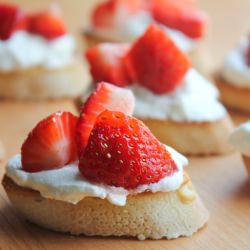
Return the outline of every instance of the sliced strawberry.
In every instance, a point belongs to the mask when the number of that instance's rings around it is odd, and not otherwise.
[[[94,9],[92,17],[92,23],[95,27],[110,28],[115,26],[118,25],[124,21],[124,18],[128,18],[127,17],[143,10],[147,8],[147,0],[135,0],[131,1],[125,0],[109,0],[100,4]]]
[[[124,65],[123,58],[129,49],[129,45],[125,44],[119,44],[103,43],[91,48],[86,51],[86,57],[90,65],[90,70],[92,77],[95,82],[104,81],[112,83],[118,86],[122,86],[123,87],[129,85],[129,79]]]
[[[149,184],[157,182],[164,177],[172,174],[177,171],[177,167],[164,145],[159,142],[152,134],[148,128],[139,120],[135,118],[127,116],[121,112],[107,111],[103,111],[97,119],[93,129],[89,138],[88,144],[80,159],[79,166],[79,170],[86,179],[93,182],[105,184],[128,189],[132,189],[144,184]]]
[[[22,159],[22,165],[24,170],[30,172],[36,172],[40,171],[53,169],[62,167],[72,161],[76,160],[77,158],[75,139],[77,117],[68,112],[58,112],[51,115],[37,124],[35,128],[31,131],[24,143],[23,143],[21,151]]]
[[[24,28],[20,23],[22,23],[22,22],[24,15],[20,8],[18,6],[14,5],[4,4],[0,4],[0,39],[5,40],[7,40],[12,35],[14,31]]]
[[[159,26],[151,25],[142,37],[137,40],[132,46],[125,59],[126,66],[130,76],[134,81],[156,93],[157,94],[161,94],[175,90],[180,84],[185,74],[190,67],[190,62],[186,55],[182,53],[168,36]]]
[[[206,27],[207,20],[207,16],[201,11],[195,8],[193,4],[186,0],[152,0],[152,14],[155,20],[171,28],[179,30],[188,36],[195,39],[204,36]]]
[[[122,88],[117,87],[113,85],[103,82],[98,84],[97,88],[89,97],[81,109],[80,116],[77,125],[77,134],[76,138],[78,149],[79,156],[87,144],[90,133],[93,128],[95,122],[98,115],[107,109],[117,111],[121,111],[130,116],[133,112],[135,100],[134,99],[133,93],[129,90]]]
[[[42,12],[34,14],[29,17],[28,28],[27,28],[29,32],[36,34],[38,34],[46,38],[47,39],[54,39],[63,35],[66,33],[66,28],[64,23],[62,17],[51,11],[47,10]]]

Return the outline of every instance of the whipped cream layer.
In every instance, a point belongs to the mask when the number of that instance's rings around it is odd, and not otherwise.
[[[13,34],[8,40],[0,40],[0,70],[4,71],[8,71],[16,69],[24,69],[32,67],[41,66],[47,68],[56,68],[60,67],[65,66],[71,63],[73,59],[75,50],[75,42],[73,37],[69,35],[65,35],[53,40],[48,40],[38,35],[31,34],[25,31],[18,31]]]
[[[245,38],[240,41],[240,42],[238,46],[227,54],[224,59],[224,63],[221,70],[221,77],[230,84],[241,87],[245,87],[250,88],[250,67],[247,65],[246,60],[246,53],[249,43],[249,39]]]
[[[190,69],[187,73],[183,81],[183,83],[178,89],[171,93],[161,95],[157,95],[142,86],[136,85],[129,87],[133,92],[135,94],[136,100],[134,115],[140,118],[149,118],[162,120],[185,121],[195,122],[212,121],[218,120],[222,118],[226,115],[226,111],[223,105],[218,100],[219,93],[216,87],[199,74],[196,70]]]
[[[178,189],[183,182],[183,167],[188,164],[188,160],[183,156],[173,149],[167,146],[167,149],[171,155],[177,166],[178,170],[170,176],[168,176],[159,181],[159,182],[147,185],[141,185],[132,190],[127,190],[123,188],[100,184],[92,183],[83,178],[78,169],[78,162],[73,163],[59,169],[38,172],[36,173],[29,173],[22,170],[21,157],[20,155],[16,155],[9,160],[7,164],[6,171],[7,176],[11,178],[17,185],[39,191],[43,197],[67,202],[75,204],[86,197],[97,197],[102,199],[106,199],[112,204],[120,206],[124,206],[128,195],[135,195],[146,191],[157,192],[170,192]]]
[[[241,152],[243,154],[250,157],[250,121],[247,122],[242,124],[238,127],[235,129],[230,138],[230,140],[231,144],[235,146],[235,148]]]
[[[148,12],[143,12],[143,11],[135,15],[129,17],[125,17],[121,22],[116,21],[118,23],[116,27],[108,28],[104,28],[90,27],[91,32],[98,37],[102,39],[114,42],[127,42],[129,43],[134,41],[145,32],[149,25],[155,22],[151,16]],[[171,29],[161,24],[162,27],[169,35],[180,49],[185,52],[189,52],[196,46],[198,41],[190,38],[183,33],[177,30]]]

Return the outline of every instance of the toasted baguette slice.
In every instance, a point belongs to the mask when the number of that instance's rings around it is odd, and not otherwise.
[[[191,50],[188,54],[188,55],[192,62],[192,64],[197,70],[203,74],[208,77],[210,75],[211,69],[211,59],[209,54],[203,44],[197,44],[197,46]],[[123,42],[127,42],[125,41],[119,41],[107,39],[98,36],[93,32],[89,29],[87,29],[83,31],[83,35],[86,46],[88,48],[92,47],[100,43],[108,42],[112,43]]]
[[[222,119],[217,121],[211,122],[178,122],[167,120],[141,119],[150,129],[155,136],[163,143],[169,145],[184,154],[193,155],[200,155],[221,154],[226,153],[232,151],[232,147],[228,141],[230,135],[233,130],[233,124],[229,116],[226,116]]]
[[[216,74],[214,78],[217,86],[219,88],[220,92],[221,99],[224,104],[230,108],[241,111],[250,113],[250,88],[239,87],[235,86],[234,85],[223,80],[219,75],[220,74]]]
[[[8,72],[0,71],[0,97],[4,98],[13,99],[21,99],[19,100],[28,99],[32,100],[43,99],[54,99],[68,97],[77,97],[82,94],[89,84],[85,70],[82,61],[75,61],[70,65],[64,67],[56,69],[47,69],[43,67],[35,67],[27,69],[22,69]]]
[[[250,157],[248,156],[242,155],[243,160],[244,162],[249,175],[250,178]]]
[[[171,239],[181,236],[190,236],[199,229],[203,227],[208,220],[209,215],[187,176],[181,187],[177,191],[165,193],[145,193],[138,195],[128,196],[127,202],[125,206],[114,206],[105,199],[89,197],[85,198],[75,205],[66,202],[43,198],[37,191],[21,187],[15,184],[10,178],[5,175],[2,183],[9,198],[14,206],[26,219],[43,227],[57,231],[70,233],[76,235],[82,234],[90,236],[126,236],[137,237],[142,240],[148,238],[156,239],[165,238]]]

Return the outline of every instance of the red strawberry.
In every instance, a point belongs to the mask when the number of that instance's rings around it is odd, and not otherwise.
[[[24,143],[23,143],[21,151],[22,157],[22,165],[24,170],[30,172],[35,172],[52,169],[58,168],[62,167],[68,163],[77,159],[75,140],[76,127],[77,117],[68,112],[58,112],[51,115],[37,124],[35,128],[31,131]]]
[[[103,82],[98,84],[97,88],[89,97],[83,106],[80,113],[80,117],[77,124],[77,135],[76,137],[79,156],[87,144],[90,133],[95,123],[97,116],[105,110],[107,109],[117,111],[121,111],[126,114],[131,115],[133,111],[134,107],[134,102],[135,102],[133,94],[130,90],[125,89],[117,87],[113,85]]]
[[[92,23],[95,27],[99,27],[108,28],[118,25],[123,22],[125,18],[138,12],[146,8],[147,8],[147,0],[135,0],[131,1],[125,0],[108,0],[100,4],[94,9],[92,17]]]
[[[107,111],[103,111],[97,119],[93,129],[89,138],[88,144],[80,159],[79,166],[79,170],[86,179],[93,182],[131,189],[135,188],[139,185],[153,183],[157,182],[164,177],[172,174],[177,170],[177,166],[166,149],[164,145],[159,142],[151,133],[149,129],[138,119],[127,116],[121,112]]]
[[[124,55],[129,51],[129,45],[125,44],[119,44],[103,43],[91,48],[87,50],[86,54],[86,58],[87,58],[90,65],[90,69],[92,77],[95,82],[106,81],[114,84],[118,86],[127,86],[129,83],[127,72],[126,72],[123,60]]]
[[[36,14],[31,15],[29,18],[28,27],[28,31],[35,34],[38,34],[48,39],[54,39],[65,34],[66,32],[66,28],[64,23],[61,17],[55,13],[51,11],[47,10]]]
[[[18,6],[6,4],[0,4],[0,39],[5,40],[7,40],[12,34],[12,33],[18,29],[22,29],[23,27],[21,24],[24,16],[22,12]]]
[[[195,8],[192,3],[186,0],[152,0],[152,13],[155,20],[171,28],[179,30],[188,36],[192,38],[199,38],[203,36],[205,32],[207,20],[207,16],[202,12]]]
[[[157,94],[161,94],[175,90],[180,84],[185,74],[190,67],[190,62],[186,55],[182,53],[168,36],[159,26],[151,25],[142,37],[137,40],[132,46],[125,59],[126,66],[130,76],[134,81],[156,93]]]
[[[248,44],[246,52],[246,62],[249,67],[250,67],[250,36],[248,39]]]

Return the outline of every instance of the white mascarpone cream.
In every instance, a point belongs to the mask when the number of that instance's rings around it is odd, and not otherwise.
[[[249,44],[249,39],[247,38],[243,38],[245,39],[242,39],[237,47],[231,51],[225,56],[224,63],[221,70],[221,77],[230,84],[241,87],[245,87],[250,88],[250,67],[247,65],[246,60],[246,51]]]
[[[183,182],[183,167],[188,164],[188,160],[183,156],[168,146],[167,149],[171,155],[177,166],[178,170],[170,176],[163,178],[159,182],[147,185],[139,185],[136,189],[130,190],[102,184],[98,184],[92,183],[83,178],[78,169],[78,163],[76,162],[59,169],[38,172],[36,173],[29,173],[22,170],[21,160],[21,156],[17,155],[13,157],[7,162],[6,173],[14,182],[20,186],[30,188],[39,191],[43,197],[59,200],[75,204],[86,197],[97,197],[102,199],[106,199],[113,204],[120,206],[124,206],[126,203],[126,199],[128,195],[138,194],[145,191],[158,192],[167,192],[177,190]]]
[[[243,154],[250,157],[250,121],[247,122],[240,125],[240,126],[235,129],[230,138],[230,141],[235,147],[237,149]]]
[[[69,35],[64,35],[52,40],[48,40],[38,35],[31,34],[25,31],[18,31],[13,34],[8,40],[0,40],[0,70],[4,71],[8,71],[16,69],[24,69],[37,66],[41,66],[47,68],[56,68],[60,67],[65,66],[71,63],[73,59],[75,50],[75,41],[73,37]]]
[[[117,21],[118,25],[116,27],[108,28],[104,28],[90,27],[91,32],[97,36],[103,39],[115,42],[132,42],[134,41],[145,32],[149,25],[155,22],[151,16],[148,12],[143,12],[143,11],[135,15],[128,17],[122,19],[122,23]],[[192,39],[187,36],[183,33],[177,30],[171,29],[163,25],[161,25],[163,29],[167,32],[176,44],[182,51],[187,52],[191,51],[197,44],[198,40]]]
[[[136,98],[136,103],[134,113],[134,115],[140,118],[149,118],[162,120],[187,121],[193,122],[212,121],[218,120],[222,118],[226,115],[226,111],[223,105],[218,100],[219,93],[216,87],[208,81],[195,70],[194,69],[190,69],[184,78],[183,83],[177,90],[172,93],[168,94],[157,95],[142,86],[136,85],[129,87],[133,92]]]

